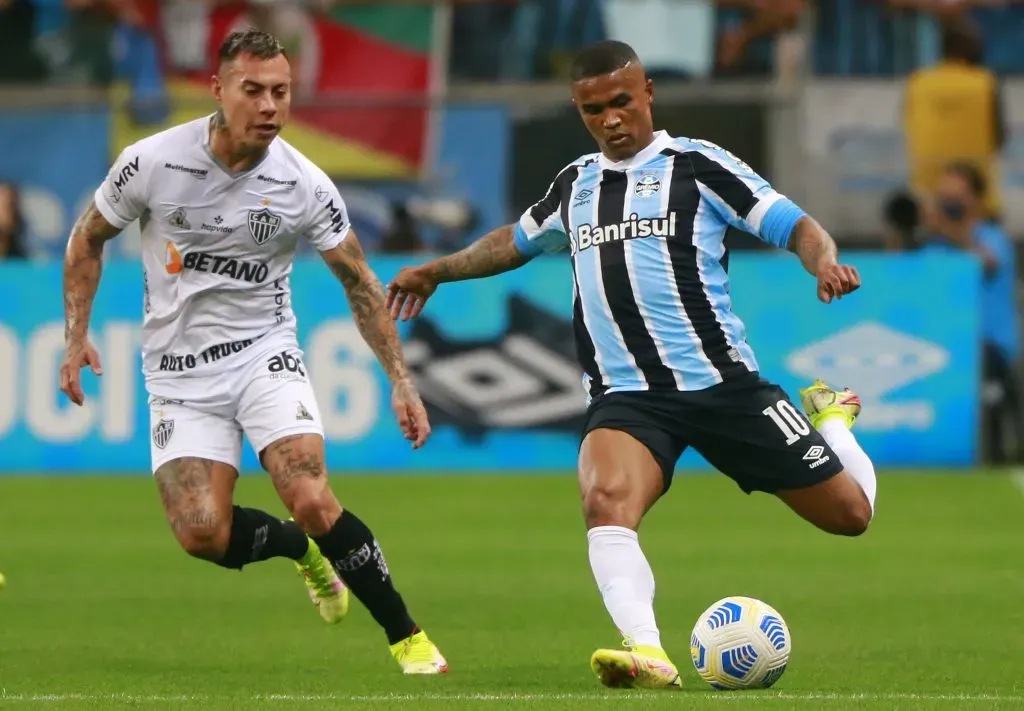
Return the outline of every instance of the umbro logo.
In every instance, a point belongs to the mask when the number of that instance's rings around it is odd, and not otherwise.
[[[812,469],[816,468],[830,460],[830,456],[825,453],[825,447],[818,445],[814,445],[809,448],[802,458],[803,460],[812,462],[809,466]]]
[[[575,195],[574,200],[576,201],[573,207],[579,207],[586,204],[590,202],[590,198],[592,197],[593,193],[590,189],[584,189]]]
[[[805,460],[813,461],[821,457],[824,453],[824,446],[816,445],[809,448],[809,449],[802,458]]]

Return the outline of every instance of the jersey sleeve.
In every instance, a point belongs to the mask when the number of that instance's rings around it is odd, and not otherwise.
[[[552,253],[565,249],[570,245],[561,217],[561,203],[569,197],[561,194],[567,190],[564,170],[551,184],[544,197],[524,212],[514,229],[514,238],[515,244],[520,253],[531,258],[543,253]]]
[[[99,212],[113,227],[122,230],[134,221],[140,218],[147,209],[148,201],[147,189],[149,174],[148,156],[144,155],[137,143],[124,149],[110,169],[106,178],[94,193],[94,202]]]
[[[344,241],[351,229],[347,208],[335,184],[326,175],[319,171],[320,175],[314,175],[309,191],[308,200],[309,219],[305,234],[310,243],[319,251],[325,251],[335,248]]]
[[[806,213],[789,199],[775,190],[769,183],[735,155],[709,142],[695,141],[699,149],[689,152],[698,187],[704,199],[724,222],[736,228],[747,232],[776,247],[786,248],[793,230],[797,223]]]

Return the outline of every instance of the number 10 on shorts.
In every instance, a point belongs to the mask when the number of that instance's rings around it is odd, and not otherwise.
[[[780,430],[786,438],[786,445],[791,445],[810,433],[810,425],[788,400],[779,400],[775,405],[765,408],[762,413],[769,417]]]

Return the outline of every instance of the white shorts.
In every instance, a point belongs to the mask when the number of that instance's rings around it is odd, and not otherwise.
[[[285,340],[278,336],[267,336],[268,340],[236,354],[230,359],[230,368],[214,375],[163,380],[150,385],[151,463],[153,472],[168,461],[183,457],[196,457],[225,463],[240,471],[242,436],[246,435],[258,457],[269,444],[283,437],[299,434],[323,434],[320,413],[300,350],[290,338]]]

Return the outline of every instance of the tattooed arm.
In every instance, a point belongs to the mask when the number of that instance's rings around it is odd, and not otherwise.
[[[405,363],[397,330],[385,306],[385,293],[379,280],[367,262],[355,233],[349,230],[343,241],[336,246],[319,252],[336,277],[340,280],[346,292],[354,320],[363,338],[374,352],[392,384],[392,405],[404,435],[417,448],[423,445],[431,431],[426,412]]]
[[[95,373],[100,374],[101,370],[98,354],[88,340],[88,326],[93,303],[98,288],[102,267],[102,255],[104,244],[120,232],[101,215],[94,202],[92,201],[75,223],[66,248],[63,273],[63,291],[65,318],[65,336],[66,354],[61,369],[61,389],[76,404],[83,405],[84,397],[80,382],[80,369],[89,364]]]
[[[825,303],[831,302],[832,298],[839,298],[859,288],[862,282],[855,267],[839,264],[837,247],[833,239],[824,228],[809,216],[802,216],[794,227],[787,246],[788,249],[798,255],[804,268],[811,274],[817,277],[818,285],[818,298]]]
[[[489,233],[462,250],[447,256],[429,262],[421,267],[437,284],[490,276],[512,270],[524,265],[529,261],[529,257],[520,252],[514,241],[514,225],[505,225]]]
[[[89,319],[93,301],[97,290],[102,269],[102,254],[105,243],[121,231],[108,223],[98,210],[94,202],[90,203],[73,227],[66,249],[64,261],[63,279],[65,314],[65,343],[86,341]]]
[[[386,305],[394,319],[401,318],[405,320],[418,316],[427,301],[441,283],[472,279],[495,275],[518,268],[530,261],[531,256],[521,251],[515,240],[515,225],[506,225],[491,232],[460,251],[431,261],[419,267],[402,269],[389,286]]]
[[[791,234],[787,248],[798,256],[805,269],[812,275],[817,276],[820,268],[828,264],[836,264],[838,260],[838,250],[832,237],[814,220],[808,216],[804,216],[798,221]]]
[[[355,233],[351,231],[338,247],[319,252],[334,274],[341,282],[345,289],[355,322],[364,339],[374,352],[392,383],[408,378],[396,327],[388,316],[385,306],[385,295],[382,285],[368,264]]]

